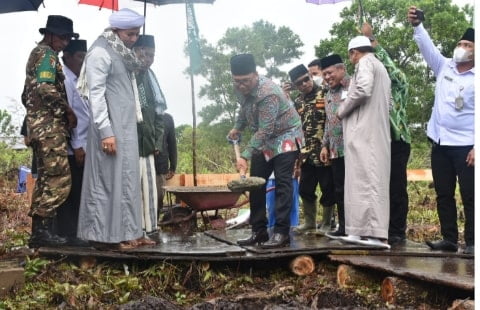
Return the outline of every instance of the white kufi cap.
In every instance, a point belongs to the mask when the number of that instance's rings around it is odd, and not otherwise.
[[[350,40],[349,44],[348,45],[348,49],[349,51],[354,48],[362,47],[366,47],[367,46],[371,47],[371,43],[369,39],[365,36],[357,36]]]
[[[128,8],[124,8],[114,13],[109,17],[109,23],[112,28],[125,29],[129,29],[136,28],[140,27],[144,25],[145,20],[144,16]]]

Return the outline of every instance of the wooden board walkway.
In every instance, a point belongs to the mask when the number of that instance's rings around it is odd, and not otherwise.
[[[91,248],[76,248],[72,247],[56,248],[39,248],[39,254],[49,256],[90,257],[109,259],[144,260],[159,261],[191,261],[242,262],[265,261],[281,258],[292,259],[300,255],[310,255],[314,257],[329,257],[332,261],[350,264],[386,272],[392,274],[445,285],[466,290],[474,290],[474,257],[470,255],[444,252],[433,252],[425,245],[407,241],[406,245],[386,250],[366,246],[347,244],[321,236],[313,234],[301,234],[291,233],[291,242],[288,247],[268,250],[253,246],[241,247],[236,244],[236,240],[247,237],[251,231],[247,229],[234,229],[232,230],[213,230],[195,233],[189,236],[163,232],[153,237],[158,243],[154,246],[148,246],[122,251],[102,251]]]

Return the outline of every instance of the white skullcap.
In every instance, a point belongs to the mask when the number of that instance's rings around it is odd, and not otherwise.
[[[354,48],[362,47],[366,47],[367,46],[371,47],[371,43],[369,39],[365,36],[358,36],[352,39],[351,39],[348,45],[348,49],[349,51]]]
[[[124,8],[114,13],[109,17],[109,23],[112,28],[124,29],[128,29],[137,28],[143,26],[145,20],[144,16],[128,8]]]

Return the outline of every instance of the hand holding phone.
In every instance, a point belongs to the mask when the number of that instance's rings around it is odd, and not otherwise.
[[[425,20],[424,12],[421,10],[420,9],[416,9],[415,11],[415,15],[416,15],[418,20],[423,21]]]

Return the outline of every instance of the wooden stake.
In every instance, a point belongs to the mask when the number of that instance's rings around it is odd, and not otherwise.
[[[302,255],[293,259],[290,264],[290,268],[293,273],[298,276],[303,276],[311,274],[315,269],[315,265],[314,261],[312,257],[307,255]]]

